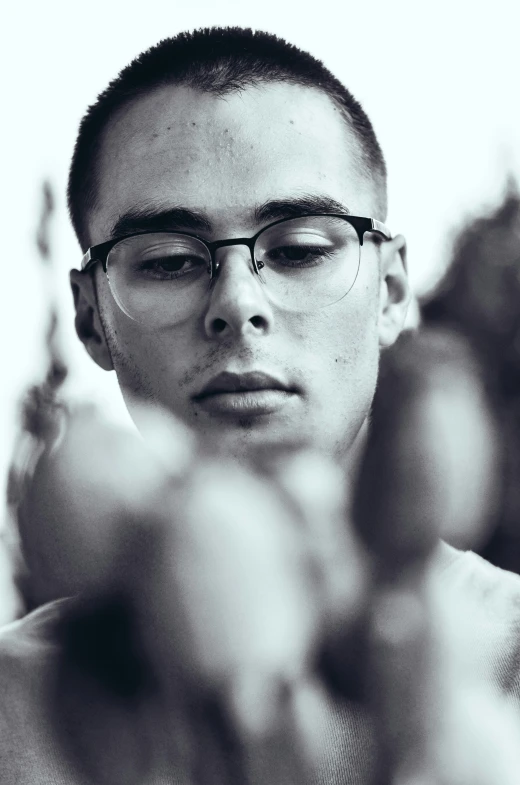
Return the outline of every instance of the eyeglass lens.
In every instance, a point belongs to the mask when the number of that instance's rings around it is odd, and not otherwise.
[[[251,264],[251,273],[270,301],[282,308],[299,311],[313,310],[335,303],[347,294],[356,280],[360,261],[360,245],[357,232],[347,221],[331,216],[314,216],[290,219],[266,228],[257,238],[253,252],[261,271],[256,275]],[[139,322],[160,326],[182,321],[201,307],[201,300],[209,296],[211,253],[201,240],[186,235],[162,232],[145,234],[126,238],[115,245],[107,257],[107,273],[113,295],[121,309],[131,318]]]

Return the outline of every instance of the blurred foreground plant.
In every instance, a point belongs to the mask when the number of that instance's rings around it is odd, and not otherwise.
[[[456,528],[469,544],[490,518],[494,496],[495,436],[477,368],[463,340],[448,333],[426,332],[405,336],[383,359],[369,442],[356,487],[349,488],[339,470],[324,457],[298,446],[238,466],[214,445],[201,444],[167,413],[147,410],[140,417],[142,436],[114,429],[88,411],[73,412],[58,443],[42,454],[21,508],[28,530],[37,533],[38,549],[28,561],[57,596],[75,596],[64,613],[60,635],[62,653],[55,683],[55,728],[63,746],[96,783],[140,783],[153,771],[174,769],[180,778],[203,785],[311,782],[329,754],[325,735],[339,707],[362,706],[374,719],[373,783],[438,782],[439,741],[443,731],[443,674],[437,657],[435,620],[427,588],[429,569],[441,534]],[[468,755],[466,784],[477,785]],[[481,782],[496,785],[491,776]]]
[[[27,571],[23,556],[29,552],[33,553],[33,560],[37,560],[38,544],[35,530],[26,531],[25,520],[21,510],[31,485],[33,473],[43,453],[54,444],[66,417],[66,405],[60,398],[60,390],[67,375],[67,368],[59,340],[58,308],[54,298],[52,280],[48,287],[48,310],[44,349],[46,353],[44,380],[28,388],[20,407],[20,424],[9,471],[7,487],[8,522],[5,536],[8,541],[17,587],[20,592],[20,609],[30,610],[47,599],[45,591],[40,595],[38,587],[33,581],[38,579],[38,570]],[[54,209],[54,198],[52,188],[48,182],[44,182],[42,188],[41,212],[35,236],[35,243],[44,274],[48,277],[52,276],[51,228]]]
[[[372,717],[373,785],[413,783],[447,785],[510,785],[518,773],[500,766],[490,752],[489,766],[476,766],[472,748],[453,719],[460,703],[439,658],[439,632],[428,589],[429,571],[441,536],[456,536],[468,547],[483,536],[496,504],[496,433],[478,366],[462,337],[434,329],[406,336],[383,355],[367,450],[353,486],[328,459],[298,445],[238,466],[214,444],[202,444],[166,412],[142,410],[140,435],[109,426],[91,407],[65,412],[56,395],[65,372],[56,340],[55,314],[48,335],[49,369],[46,381],[27,398],[24,427],[32,457],[11,477],[11,491],[27,562],[29,595],[34,604],[57,597],[68,597],[58,632],[60,655],[52,685],[54,729],[62,748],[93,783],[111,785],[141,783],[154,773],[175,770],[179,780],[204,785],[314,782],[315,772],[328,765],[330,731],[338,714],[361,711]],[[335,734],[349,743],[347,730],[336,723]]]
[[[472,221],[460,233],[456,241],[452,259],[444,276],[434,291],[423,300],[420,310],[425,324],[453,329],[465,336],[481,364],[483,382],[492,400],[500,431],[501,454],[498,458],[501,481],[500,504],[487,541],[480,544],[479,552],[497,566],[520,573],[520,298],[520,195],[517,184],[511,179],[503,203],[492,213]],[[453,532],[452,542],[457,545],[457,533]]]

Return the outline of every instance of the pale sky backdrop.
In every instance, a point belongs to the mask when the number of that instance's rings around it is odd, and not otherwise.
[[[80,251],[67,220],[65,200],[66,175],[77,127],[84,110],[117,72],[143,49],[180,30],[217,24],[249,26],[274,32],[317,55],[351,89],[371,117],[388,162],[390,206],[388,225],[408,238],[410,274],[415,291],[422,292],[433,283],[447,260],[453,232],[469,217],[493,205],[501,196],[508,170],[520,175],[520,130],[519,85],[520,3],[516,0],[440,0],[425,2],[408,0],[352,2],[345,0],[270,0],[247,2],[199,0],[122,2],[118,0],[36,0],[20,3],[7,0],[0,17],[0,65],[2,75],[0,141],[2,184],[1,190],[2,306],[0,310],[0,481],[3,485],[16,422],[16,402],[26,385],[40,379],[47,285],[36,256],[34,242],[42,180],[49,177],[58,200],[53,229],[54,270],[53,281],[62,312],[62,334],[71,365],[70,393],[102,402],[114,416],[124,418],[114,376],[96,369],[74,337],[67,270],[80,262]]]

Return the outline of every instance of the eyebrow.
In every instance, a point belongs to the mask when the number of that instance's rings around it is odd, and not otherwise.
[[[330,197],[322,195],[303,195],[299,197],[277,200],[271,200],[256,208],[254,213],[256,222],[261,223],[316,213],[331,213],[350,214],[350,210],[340,202]]]
[[[111,239],[122,237],[141,232],[186,230],[208,232],[212,231],[211,221],[201,212],[182,207],[170,207],[162,210],[159,206],[147,206],[133,208],[126,212],[117,219],[110,232]],[[328,196],[308,194],[292,198],[269,200],[254,209],[253,214],[255,223],[259,225],[283,219],[316,213],[331,213],[350,214],[350,210],[342,203]]]
[[[178,207],[163,209],[151,206],[145,206],[131,209],[119,217],[113,226],[110,233],[112,239],[140,232],[185,229],[195,231],[211,231],[211,223],[203,214],[186,208]]]

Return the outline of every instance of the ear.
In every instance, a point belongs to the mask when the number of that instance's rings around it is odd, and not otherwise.
[[[406,241],[402,235],[398,235],[391,240],[381,244],[380,277],[379,328],[379,347],[387,347],[394,343],[402,330],[411,295],[406,266]]]
[[[113,370],[113,365],[103,326],[100,319],[93,275],[74,269],[70,271],[70,282],[74,300],[75,312],[75,328],[78,336],[88,353],[98,366],[107,371]]]

